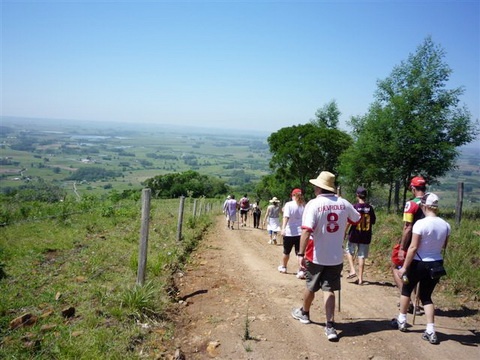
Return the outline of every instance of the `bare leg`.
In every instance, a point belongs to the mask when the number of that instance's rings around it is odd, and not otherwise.
[[[402,295],[401,294],[400,301],[400,313],[403,314],[407,314],[408,309],[410,302],[410,298],[406,296]]]
[[[429,323],[433,324],[434,322],[434,304],[432,303],[433,304],[424,305],[424,310],[426,318],[426,322]]]
[[[305,289],[304,294],[303,305],[302,307],[304,312],[309,312],[311,305],[315,297],[315,293],[310,291],[307,289]]]
[[[325,291],[323,292],[325,309],[326,319],[327,322],[334,322],[335,301],[335,293],[332,291]]]
[[[289,259],[289,255],[283,254],[283,259],[282,257],[283,263],[283,265],[286,269],[287,267],[287,266]]]
[[[349,273],[350,275],[355,274],[356,274],[356,273],[353,260],[353,256],[348,252],[345,254],[347,254],[347,258],[349,262],[350,267],[350,271]]]
[[[358,279],[358,283],[361,284],[363,283],[363,275],[364,271],[365,259],[362,257],[358,257],[359,268]]]
[[[403,286],[403,282],[401,278],[398,275],[396,271],[395,265],[393,263],[392,265],[392,273],[394,281],[396,285],[400,292],[401,294],[401,290]]]

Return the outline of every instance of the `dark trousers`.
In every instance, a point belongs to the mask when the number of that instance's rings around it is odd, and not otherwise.
[[[260,224],[260,220],[261,214],[259,211],[258,213],[254,212],[253,215],[254,228],[258,228]]]

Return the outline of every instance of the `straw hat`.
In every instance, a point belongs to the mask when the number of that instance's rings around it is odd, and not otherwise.
[[[335,184],[335,175],[327,171],[322,171],[319,176],[315,179],[310,179],[309,182],[314,185],[320,188],[330,191],[334,192],[336,191]]]
[[[280,201],[275,197],[274,197],[270,200],[268,201],[271,203],[277,203]]]

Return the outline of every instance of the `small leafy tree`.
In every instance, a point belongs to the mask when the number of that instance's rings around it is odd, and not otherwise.
[[[410,54],[407,60],[394,68],[390,76],[377,83],[376,99],[366,116],[352,119],[353,130],[356,141],[354,147],[345,159],[345,167],[351,166],[355,168],[360,179],[368,182],[373,181],[393,187],[395,182],[402,184],[404,189],[403,200],[405,201],[408,181],[415,175],[421,174],[431,183],[454,168],[458,152],[456,148],[474,140],[478,132],[478,120],[474,123],[467,108],[460,104],[460,96],[465,92],[462,87],[450,89],[446,86],[452,71],[443,59],[445,55],[444,50],[433,42],[431,37],[427,37],[414,54]],[[365,164],[363,171],[358,164]],[[365,165],[374,162],[374,167]]]
[[[331,100],[330,102],[326,104],[321,108],[317,109],[314,120],[311,120],[311,123],[321,128],[337,129],[341,113],[338,108],[338,106],[335,100]]]

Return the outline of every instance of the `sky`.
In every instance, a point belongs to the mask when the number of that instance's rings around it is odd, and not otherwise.
[[[366,114],[374,99],[378,81],[387,78],[395,67],[408,59],[428,36],[445,51],[444,60],[453,71],[446,88],[464,87],[461,103],[467,106],[474,120],[479,118],[480,94],[480,0],[349,1],[83,1],[1,1],[1,116],[97,121],[166,124],[266,132],[274,132],[284,127],[307,123],[315,117],[315,112],[334,99],[341,113],[340,128],[347,130],[350,117]]]

